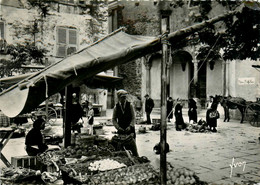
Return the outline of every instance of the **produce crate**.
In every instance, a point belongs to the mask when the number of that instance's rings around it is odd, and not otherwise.
[[[103,128],[94,128],[93,132],[94,132],[95,135],[104,135],[104,131]]]
[[[17,167],[22,167],[30,169],[34,169],[36,170],[41,169],[42,164],[36,159],[36,156],[32,156],[24,155],[25,156],[21,156],[11,157],[11,162],[12,166]]]
[[[161,123],[161,119],[157,118],[153,118],[152,121],[153,124]]]
[[[95,140],[94,144],[100,146],[105,146],[103,147],[108,146],[108,139],[100,137],[97,137]]]
[[[95,136],[91,136],[86,134],[79,134],[76,136],[75,143],[77,145],[82,145],[82,144],[91,146],[92,145],[93,145],[95,140]]]

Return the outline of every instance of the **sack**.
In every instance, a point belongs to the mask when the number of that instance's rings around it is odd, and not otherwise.
[[[161,147],[160,143],[158,143],[153,147],[153,151],[156,153],[154,154],[160,154],[161,152]],[[165,148],[166,146],[165,151],[167,154],[169,151],[169,145],[167,142]]]
[[[218,119],[219,118],[219,114],[217,110],[215,111],[213,111],[209,113],[209,118],[214,119]]]

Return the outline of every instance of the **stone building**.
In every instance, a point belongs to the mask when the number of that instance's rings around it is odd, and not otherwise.
[[[43,48],[47,50],[47,52],[44,57],[42,66],[38,68],[44,67],[61,60],[65,57],[78,51],[108,34],[107,6],[106,2],[82,0],[53,0],[41,1],[19,0],[2,0],[0,3],[0,29],[1,43],[5,43],[10,45],[23,44],[27,43],[34,44],[39,48]],[[89,99],[93,103],[98,104],[103,106],[103,110],[106,110],[107,104],[111,105],[112,98],[107,96],[108,87],[102,87],[102,83],[96,90],[97,87],[88,87],[82,82],[76,82],[74,85],[74,91],[84,100]],[[109,78],[112,75],[110,71],[106,71],[97,78],[95,82],[102,77],[102,81],[110,83]],[[29,66],[34,67],[38,65],[33,61],[25,61],[27,67]],[[1,48],[0,58],[8,58],[9,56]],[[108,88],[113,88],[113,86]]]
[[[260,73],[251,66],[259,63],[259,61],[243,60],[225,61],[221,59],[210,63],[206,58],[198,60],[198,51],[204,44],[200,44],[172,49],[171,52],[172,62],[169,66],[169,83],[167,87],[168,96],[178,99],[188,100],[190,98],[196,98],[203,109],[205,107],[209,96],[222,95],[229,95],[243,98],[249,101],[255,101],[259,95]],[[166,30],[172,32],[200,22],[195,18],[200,16],[201,12],[195,1],[189,1],[117,1],[109,3],[109,27],[111,31],[121,26],[125,26],[130,34],[135,34],[153,36],[159,36]],[[127,64],[120,66],[116,69],[119,75],[124,71],[125,88],[129,90],[133,95],[144,96],[147,92],[155,101],[156,107],[160,107],[161,77],[161,62],[162,54],[158,52]],[[211,18],[229,11],[228,7],[217,1],[211,1],[211,9],[208,10],[208,17]],[[223,27],[223,23],[219,22],[215,24],[216,28],[221,31]],[[126,66],[130,66],[132,70],[125,73]],[[170,43],[173,45],[176,43]]]

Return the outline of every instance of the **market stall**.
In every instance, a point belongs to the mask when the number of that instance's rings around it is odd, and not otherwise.
[[[126,150],[117,150],[113,147],[110,139],[107,139],[102,136],[91,136],[84,133],[76,135],[75,145],[60,150],[48,151],[45,152],[36,156],[38,167],[34,170],[32,165],[30,168],[16,167],[3,168],[3,169],[0,173],[0,180],[5,184],[13,183],[18,184],[32,183],[41,184],[53,183],[56,184],[87,184],[91,185],[108,184],[141,184],[160,184],[159,171],[154,168],[145,156],[140,157],[136,157]],[[168,162],[167,169],[167,184],[206,184],[201,182],[194,172],[186,168],[177,168]]]
[[[73,82],[91,78],[98,73],[118,65],[123,64],[151,53],[163,50],[162,70],[162,74],[166,75],[167,49],[167,41],[171,41],[177,39],[181,39],[197,31],[202,29],[207,25],[212,24],[228,16],[223,15],[190,27],[186,29],[182,29],[169,34],[168,37],[160,36],[156,37],[136,36],[125,34],[122,30],[118,30],[102,39],[68,57],[49,66],[37,73],[30,76],[4,91],[0,95],[0,108],[7,116],[14,117],[20,114],[27,113],[36,107],[50,96],[60,91],[65,87],[69,87],[73,84]],[[119,178],[125,178],[128,172],[138,175],[146,173],[142,178],[136,180],[131,180],[122,179],[121,183],[126,182],[134,184],[138,183],[143,184],[149,184],[150,180],[159,180],[161,184],[166,184],[166,154],[165,150],[166,140],[166,90],[166,86],[165,78],[162,78],[162,84],[161,88],[162,92],[161,127],[161,144],[162,148],[161,153],[160,178],[156,178],[156,174],[149,164],[138,167],[131,167],[138,164],[128,166],[125,164],[120,169],[109,169],[120,173],[106,173],[97,169],[96,174],[87,172],[87,180],[81,182],[92,184],[101,184],[106,176],[112,176],[106,181],[116,180],[115,174],[119,174],[123,171]],[[75,150],[70,148],[71,129],[69,113],[70,108],[68,102],[71,102],[71,89],[68,88],[66,92],[66,110],[68,113],[65,113],[65,131],[64,135],[65,139],[66,153],[74,154]],[[46,182],[48,178],[54,182],[57,177],[57,173],[50,172],[46,173],[42,172],[42,178]],[[66,165],[66,158],[62,160],[59,155],[57,163],[51,158],[51,161],[57,169],[63,169],[64,164]],[[68,174],[77,174],[81,180],[82,174],[80,170]],[[236,12],[229,12],[228,15],[234,14]],[[82,152],[86,150],[77,150],[78,153]],[[83,169],[89,169],[88,165]],[[102,157],[100,160],[107,159]],[[136,174],[137,170],[141,173]],[[95,163],[97,161],[90,161]]]

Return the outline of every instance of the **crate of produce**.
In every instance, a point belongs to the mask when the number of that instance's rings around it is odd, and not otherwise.
[[[100,146],[104,146],[104,147],[108,146],[108,139],[107,139],[103,137],[96,137],[94,143],[95,145]]]
[[[85,144],[83,145],[87,145],[91,146],[89,145],[94,145],[95,137],[97,136],[91,136],[85,133],[80,134],[76,135],[75,144],[77,145],[81,145]]]
[[[153,124],[161,123],[161,119],[159,118],[153,118],[152,121]]]
[[[30,169],[41,169],[42,164],[37,160],[36,156],[31,156],[26,155],[22,156],[19,156],[11,157],[11,165],[15,167],[22,167]]]
[[[0,170],[0,180],[1,184],[43,184],[43,182],[41,179],[41,172],[31,169],[29,169],[21,167],[5,167]]]

